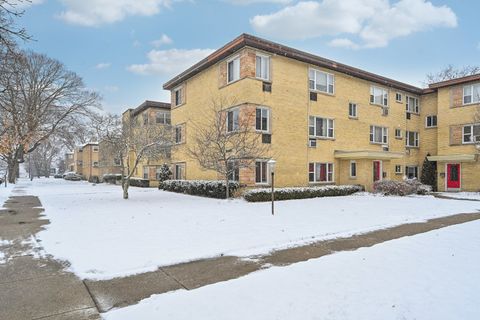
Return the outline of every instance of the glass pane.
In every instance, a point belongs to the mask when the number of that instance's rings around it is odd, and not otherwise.
[[[478,84],[473,86],[473,102],[480,102],[480,84]]]
[[[256,56],[256,77],[261,77],[262,60],[260,56]]]
[[[261,182],[261,162],[256,162],[255,165],[256,166],[255,169],[256,182],[259,183]]]
[[[480,136],[480,125],[477,125],[473,126],[473,135],[476,136]]]
[[[262,114],[262,110],[260,109],[256,109],[256,130],[260,130],[262,129],[261,126]]]
[[[316,89],[320,91],[327,92],[327,74],[321,72],[317,72],[316,77]]]

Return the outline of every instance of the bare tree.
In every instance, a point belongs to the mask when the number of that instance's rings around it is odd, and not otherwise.
[[[438,72],[432,73],[427,74],[425,82],[426,85],[434,83],[453,79],[463,77],[480,73],[480,66],[469,66],[469,65],[462,67],[456,67],[452,65],[449,65],[444,68]]]
[[[15,23],[15,20],[23,15],[24,11],[20,9],[22,4],[27,4],[31,1],[25,0],[0,0],[0,47],[7,48],[13,48],[15,39],[26,40],[30,40],[31,38],[27,33],[25,29],[17,27]]]
[[[162,125],[154,123],[145,123],[138,118],[127,114],[122,120],[119,116],[110,114],[102,116],[96,121],[100,139],[103,148],[102,153],[106,154],[113,159],[118,159],[123,172],[122,179],[123,198],[127,200],[129,196],[128,192],[131,178],[134,175],[139,163],[146,159],[154,161],[164,158],[170,153],[172,141],[171,136],[171,129],[170,125]]]
[[[35,175],[39,177],[42,176],[46,177],[50,177],[52,165],[55,161],[60,155],[62,150],[62,144],[59,138],[55,136],[51,136],[48,140],[46,140],[39,145],[33,152],[29,154],[27,160],[31,178]]]
[[[0,77],[0,115],[1,119],[0,132],[1,136],[0,147],[0,157],[7,162],[9,170],[8,181],[14,184],[19,163],[24,162],[24,155],[33,152],[41,143],[73,121],[81,117],[87,116],[91,112],[91,108],[97,107],[99,98],[97,94],[86,89],[81,78],[74,73],[66,69],[63,64],[44,55],[28,51],[16,55],[8,62],[8,67],[11,71],[7,77]]]
[[[242,168],[248,168],[253,166],[256,159],[264,158],[268,151],[268,144],[262,144],[261,135],[255,131],[255,108],[250,108],[246,106],[240,106],[237,108],[230,108],[236,104],[234,99],[230,101],[223,97],[212,99],[210,110],[204,113],[204,117],[196,120],[190,119],[188,123],[191,125],[195,134],[192,142],[188,144],[188,152],[191,157],[197,160],[200,166],[206,170],[212,170],[219,174],[224,180],[226,184],[226,198],[229,198],[229,182],[236,171]]]

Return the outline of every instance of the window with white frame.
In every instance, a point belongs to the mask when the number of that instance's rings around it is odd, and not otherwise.
[[[334,90],[335,83],[334,75],[329,73],[324,72],[314,69],[309,69],[309,89],[312,90],[333,94]]]
[[[426,117],[426,127],[429,128],[437,127],[437,116],[435,115],[431,115]]]
[[[227,82],[229,83],[240,79],[240,57],[235,57],[227,62]]]
[[[309,118],[309,135],[313,137],[328,138],[334,138],[334,120],[332,119],[323,118],[319,117],[311,116]]]
[[[149,178],[149,167],[145,166],[143,168],[143,179],[144,179],[148,180]]]
[[[406,97],[406,111],[409,113],[413,113],[418,114],[420,106],[419,105],[419,99],[415,97],[407,96]]]
[[[178,144],[183,142],[183,129],[181,125],[175,127],[175,143],[177,143]]]
[[[309,182],[313,183],[322,182],[333,182],[334,180],[334,172],[333,174],[334,167],[333,163],[309,163]]]
[[[408,180],[409,179],[418,179],[418,166],[406,166],[405,169],[405,174]]]
[[[184,103],[183,98],[183,87],[179,87],[175,89],[174,90],[174,102],[175,106],[178,106]]]
[[[463,126],[462,133],[462,142],[465,144],[480,142],[480,124],[474,124],[470,125],[467,125]]]
[[[174,165],[174,179],[177,180],[184,180],[185,178],[185,163],[178,163]]]
[[[388,144],[388,128],[384,127],[376,126],[370,126],[370,142],[373,143],[384,144]]]
[[[402,94],[398,92],[396,92],[396,102],[402,102]]]
[[[476,83],[478,84],[467,85],[463,87],[463,104],[465,105],[475,103],[479,103],[480,101],[480,83]]]
[[[402,166],[400,165],[395,165],[395,174],[401,174],[402,172]]]
[[[355,178],[357,175],[357,165],[356,161],[350,161],[350,176],[351,178]]]
[[[156,123],[159,124],[170,124],[171,122],[171,117],[170,112],[166,111],[158,111],[156,114]]]
[[[370,91],[370,103],[379,105],[384,106],[388,106],[388,90],[385,89],[380,87],[375,86],[371,86]]]
[[[237,160],[229,160],[227,163],[227,164],[228,179],[231,181],[239,181],[239,161]]]
[[[256,77],[263,80],[269,81],[270,79],[270,57],[268,56],[257,54],[256,57]]]
[[[395,128],[395,138],[400,139],[402,138],[402,130],[397,128],[396,130]]]
[[[257,160],[255,163],[255,182],[258,184],[267,184],[268,182],[268,165],[267,160]]]
[[[349,103],[349,117],[353,118],[357,118],[357,104],[355,103]]]
[[[409,147],[418,147],[419,145],[419,134],[418,132],[410,131],[406,131],[406,146]]]
[[[256,118],[255,127],[257,131],[268,132],[269,132],[269,116],[270,110],[267,108],[263,107],[259,107],[257,108],[256,109]]]
[[[236,108],[228,111],[227,110],[227,115],[226,119],[227,123],[227,132],[231,132],[238,131],[239,129],[239,110],[240,109]]]

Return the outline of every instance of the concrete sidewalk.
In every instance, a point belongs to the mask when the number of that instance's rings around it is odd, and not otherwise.
[[[4,208],[0,212],[0,240],[0,251],[4,252],[6,263],[0,263],[0,319],[17,320],[43,319],[54,320],[99,320],[100,317],[94,302],[82,280],[64,270],[68,263],[55,260],[44,253],[40,245],[35,238],[35,234],[50,222],[42,217],[41,204],[38,197],[17,195],[23,192],[19,187],[13,191],[17,196],[13,196],[4,204]]]

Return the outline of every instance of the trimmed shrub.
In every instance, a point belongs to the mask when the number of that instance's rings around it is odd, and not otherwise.
[[[129,185],[133,187],[139,187],[148,188],[150,185],[149,180],[145,179],[135,178],[130,178]]]
[[[226,183],[223,181],[213,180],[215,181],[205,180],[167,180],[159,183],[159,189],[162,190],[193,195],[208,197],[212,198],[225,199],[226,189]],[[229,188],[230,194],[234,194],[234,192],[238,190],[239,186],[240,186],[238,182],[229,181]]]
[[[120,174],[104,174],[102,178],[105,183],[113,184],[117,184],[122,179],[122,175]]]
[[[88,182],[93,183],[99,183],[100,181],[98,176],[91,176],[88,180]]]
[[[337,186],[331,185],[329,186],[306,187],[284,188],[275,188],[274,195],[276,201],[281,200],[301,199],[321,197],[346,196],[364,190],[363,186],[355,185],[345,185]],[[271,201],[271,189],[265,188],[259,189],[252,189],[245,192],[244,197],[246,201],[253,202],[260,202]]]
[[[384,180],[375,182],[374,187],[374,193],[379,193],[384,195],[388,195],[403,196],[414,194],[425,195],[432,191],[432,187],[424,184],[415,179],[410,180],[400,181]]]

